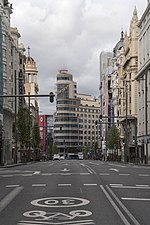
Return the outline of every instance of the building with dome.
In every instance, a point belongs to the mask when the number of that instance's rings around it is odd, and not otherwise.
[[[33,122],[38,120],[38,111],[39,107],[38,104],[38,100],[36,96],[37,95],[38,95],[39,90],[37,80],[37,72],[38,74],[36,63],[32,57],[30,55],[30,49],[28,46],[28,56],[26,57],[25,64],[25,85],[24,83],[25,93],[27,95],[35,95],[35,97],[27,97],[26,96],[25,101],[28,108],[29,106],[30,110],[33,120]]]

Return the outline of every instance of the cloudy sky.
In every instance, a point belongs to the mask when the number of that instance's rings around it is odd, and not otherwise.
[[[30,53],[36,62],[38,69],[38,81],[41,94],[47,94],[51,91],[56,92],[56,79],[57,71],[61,69],[68,69],[70,73],[72,73],[77,84],[79,94],[80,93],[89,94],[97,97],[99,94],[99,55],[102,50],[112,50],[115,45],[120,39],[120,34],[122,29],[129,33],[129,27],[135,5],[137,8],[139,20],[147,5],[147,0],[18,0],[9,0],[13,5],[13,13],[11,16],[11,27],[17,27],[21,35],[20,42],[23,43],[26,49],[29,45],[31,49]],[[55,103],[49,103],[49,99],[40,99],[40,110],[42,114],[50,114],[54,112],[55,108]]]

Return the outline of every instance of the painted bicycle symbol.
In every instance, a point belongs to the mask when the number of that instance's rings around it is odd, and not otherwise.
[[[69,207],[76,207],[85,205],[89,204],[89,201],[86,199],[79,198],[63,197],[52,197],[50,198],[46,198],[38,199],[31,201],[31,204],[35,206],[44,207],[66,207],[64,208]]]
[[[18,223],[18,225],[25,225],[36,224],[43,225],[47,224],[56,225],[65,225],[63,224],[70,225],[78,225],[82,223],[82,224],[91,225],[95,224],[93,220],[89,218],[87,220],[86,218],[91,216],[92,212],[91,211],[79,209],[80,210],[73,210],[66,213],[66,209],[65,212],[56,211],[52,212],[53,208],[55,208],[59,209],[63,207],[63,209],[71,207],[79,207],[83,206],[88,205],[90,201],[86,199],[71,197],[48,197],[50,198],[46,198],[36,199],[32,201],[31,200],[31,204],[36,207],[51,208],[51,210],[47,212],[42,210],[37,210],[27,211],[23,213],[23,216],[29,219],[30,217],[30,221],[26,220],[23,220]]]
[[[76,218],[83,217],[91,216],[92,214],[92,212],[85,210],[78,210],[70,211],[69,214],[66,214],[58,212],[52,212],[48,213],[44,211],[40,211],[37,210],[33,211],[28,211],[23,214],[26,217],[31,217],[35,219],[36,220],[44,221],[57,219],[60,220],[72,220]]]

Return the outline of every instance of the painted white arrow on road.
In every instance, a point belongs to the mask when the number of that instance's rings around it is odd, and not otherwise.
[[[116,172],[120,172],[119,171],[118,169],[110,168],[112,169],[108,169]]]
[[[60,171],[66,172],[71,171],[69,169],[65,168],[62,170]]]

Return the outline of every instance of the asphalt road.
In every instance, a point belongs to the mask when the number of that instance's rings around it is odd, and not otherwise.
[[[0,168],[0,225],[75,225],[89,225],[93,224],[98,225],[150,225],[150,167],[138,166],[108,162],[99,161],[77,160],[64,160],[60,161],[54,161],[41,162],[9,168]]]

